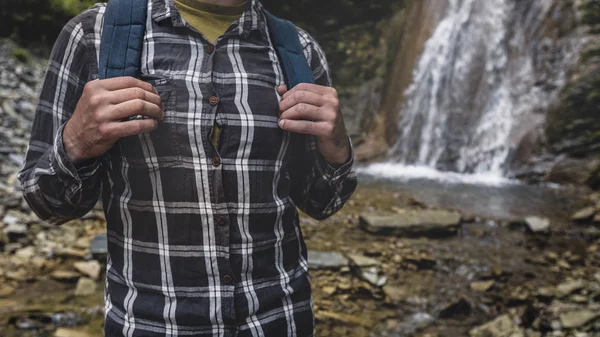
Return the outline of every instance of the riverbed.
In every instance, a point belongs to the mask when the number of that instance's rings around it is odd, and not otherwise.
[[[590,202],[587,191],[549,186],[527,186],[515,183],[494,185],[460,183],[431,179],[376,179],[361,174],[359,188],[343,210],[331,218],[320,223],[302,215],[301,226],[310,252],[340,253],[346,256],[357,255],[373,260],[386,283],[381,287],[366,281],[352,264],[331,268],[316,268],[311,271],[314,294],[318,336],[465,336],[475,327],[507,314],[525,331],[565,330],[551,324],[566,306],[597,309],[600,292],[599,230],[591,221],[574,224],[570,219],[571,214]],[[86,258],[77,254],[83,245],[104,229],[100,211],[86,218],[51,230],[58,236],[67,234],[79,245],[69,254],[41,257],[36,253],[24,260],[15,258],[19,251],[0,256],[0,269],[7,271],[26,270],[26,279],[7,279],[0,292],[9,285],[14,291],[0,299],[0,336],[80,336],[100,336],[102,321],[102,279],[94,281],[97,286],[93,293],[83,296],[75,296],[77,279],[58,279],[52,276],[56,270],[73,270],[73,263]],[[402,214],[406,210],[421,210],[430,208],[453,209],[463,214],[458,234],[445,237],[399,237],[390,235],[378,236],[365,231],[360,225],[360,216],[366,214]],[[550,300],[555,295],[539,296],[538,289],[552,288],[570,280],[585,280],[587,286],[574,289],[566,298]],[[552,229],[547,233],[532,233],[518,220],[531,215],[549,218]],[[42,251],[35,239],[32,244],[35,252]],[[597,325],[585,328],[598,332]],[[48,230],[39,229],[37,236]],[[570,336],[567,329],[561,336]]]

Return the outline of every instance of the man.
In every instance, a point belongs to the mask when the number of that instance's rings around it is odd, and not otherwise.
[[[316,219],[323,219],[338,211],[353,192],[357,180],[351,172],[353,152],[345,130],[336,92],[330,85],[328,67],[321,48],[304,30],[298,32],[317,84],[301,84],[287,91],[277,56],[272,47],[262,5],[258,0],[150,0],[141,64],[141,79],[121,78],[98,80],[98,56],[105,5],[96,5],[67,23],[55,44],[40,99],[27,158],[20,179],[28,202],[40,217],[57,224],[85,215],[95,205],[101,192],[107,221],[109,244],[105,305],[106,315],[105,332],[106,336],[314,336],[314,322],[304,240],[301,234],[296,206]]]

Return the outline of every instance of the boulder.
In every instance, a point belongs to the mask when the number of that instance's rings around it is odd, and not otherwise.
[[[525,337],[524,331],[518,327],[508,315],[503,315],[498,317],[492,321],[471,330],[469,334],[470,337]]]
[[[308,251],[308,263],[309,269],[338,269],[348,265],[348,259],[341,254],[340,253],[332,252]]]
[[[364,214],[360,216],[360,226],[365,230],[374,234],[388,234],[411,237],[420,236],[430,236],[432,237],[454,235],[458,232],[461,221],[461,216],[459,213],[442,210],[414,210],[406,210],[402,213],[392,215]]]

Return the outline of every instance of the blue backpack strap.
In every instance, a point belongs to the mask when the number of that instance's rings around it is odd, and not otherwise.
[[[266,16],[271,39],[279,58],[284,74],[288,90],[300,83],[315,83],[314,76],[305,56],[302,45],[300,41],[296,27],[290,22],[276,17],[267,11],[265,11]]]
[[[105,11],[103,31],[101,40],[99,60],[99,78],[102,79],[125,76],[139,77],[142,47],[144,34],[146,29],[147,9],[147,0],[109,0]]]

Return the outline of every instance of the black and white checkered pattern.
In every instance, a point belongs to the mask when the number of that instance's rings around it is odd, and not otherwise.
[[[248,9],[217,42],[213,52],[202,35],[184,22],[171,0],[151,0],[143,51],[141,78],[154,85],[163,99],[166,119],[150,134],[123,138],[103,157],[78,167],[69,162],[62,141],[62,130],[75,108],[85,84],[97,78],[98,53],[105,5],[97,5],[69,22],[56,42],[41,95],[25,165],[20,176],[27,200],[40,217],[58,224],[82,216],[92,208],[101,194],[108,224],[109,250],[106,290],[106,317],[105,332],[107,336],[307,336],[314,335],[314,322],[305,246],[299,226],[297,207],[316,219],[326,218],[341,208],[356,187],[356,177],[351,173],[352,161],[338,168],[331,167],[317,151],[314,137],[285,133],[277,125],[279,115],[277,86],[283,83],[282,72],[265,24],[264,11],[258,0],[249,1]],[[299,35],[318,84],[330,85],[327,63],[320,47],[307,33],[299,29]],[[215,122],[222,127],[218,149],[210,141]],[[212,96],[219,98],[216,105],[209,104]]]

